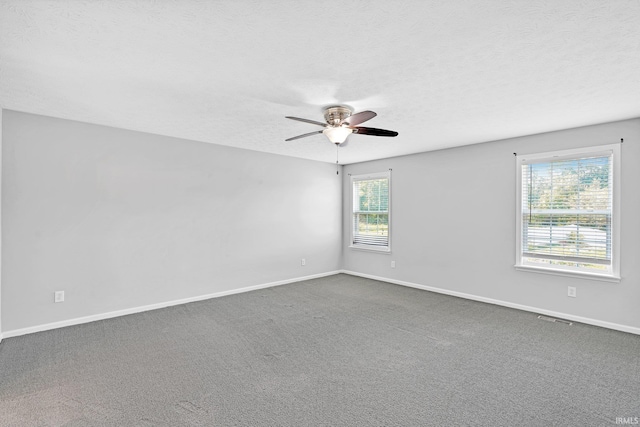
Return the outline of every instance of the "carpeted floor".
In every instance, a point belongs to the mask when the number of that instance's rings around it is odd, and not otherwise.
[[[579,324],[569,325],[539,320],[534,314],[346,275],[328,277],[3,340],[0,346],[0,426],[472,426],[592,426],[621,424],[619,418],[640,417],[640,336]]]

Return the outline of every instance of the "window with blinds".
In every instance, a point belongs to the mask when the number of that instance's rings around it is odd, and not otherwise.
[[[352,200],[352,218],[351,247],[385,251],[389,251],[390,245],[390,172],[376,174],[351,176]]]
[[[619,146],[610,146],[518,157],[519,169],[519,185],[518,210],[519,236],[518,251],[519,265],[607,275],[617,275],[617,238],[614,232],[617,226],[614,185],[617,185],[614,172],[615,153]]]

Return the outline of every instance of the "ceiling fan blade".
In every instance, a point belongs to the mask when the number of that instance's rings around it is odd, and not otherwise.
[[[342,123],[346,124],[350,126],[355,126],[369,120],[373,118],[378,114],[372,111],[363,111],[352,115],[343,120]]]
[[[300,135],[286,139],[285,141],[290,141],[306,137],[321,133],[323,133],[322,129],[318,131],[311,132],[304,134]]]
[[[324,127],[328,127],[327,123],[324,123],[308,119],[294,117],[288,116],[284,116],[289,119],[290,119],[307,123],[314,124]]]
[[[364,127],[353,127],[354,133],[366,135],[380,136],[393,137],[397,136],[398,132],[383,129]]]

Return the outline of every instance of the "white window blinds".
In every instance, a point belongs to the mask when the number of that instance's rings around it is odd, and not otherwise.
[[[389,173],[352,177],[352,194],[353,198],[352,205],[353,210],[352,223],[352,245],[385,248],[389,248],[389,223],[390,177]]]
[[[549,266],[598,273],[608,273],[612,272],[613,224],[614,218],[613,194],[613,150],[531,159],[521,161],[521,206],[520,210],[521,232],[521,264]]]

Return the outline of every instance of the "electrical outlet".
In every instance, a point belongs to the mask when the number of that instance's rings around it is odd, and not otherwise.
[[[54,302],[57,303],[64,302],[64,291],[56,291],[54,294]]]
[[[301,260],[301,266],[305,266],[306,264],[306,260],[307,259],[303,258]]]
[[[396,263],[395,261],[391,261],[391,268],[395,268],[396,267]]]
[[[574,297],[574,299],[577,295],[576,291],[576,287],[573,287],[569,286],[568,289],[568,296],[570,297]]]

